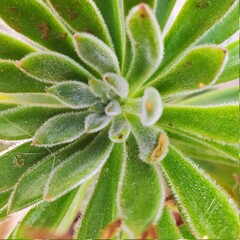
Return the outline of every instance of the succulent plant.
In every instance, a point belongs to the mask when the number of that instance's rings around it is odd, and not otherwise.
[[[13,36],[0,32],[0,139],[10,141],[13,145],[0,153],[0,218],[4,219],[9,215],[29,207],[29,212],[10,234],[10,239],[60,238],[93,239],[104,238],[127,239],[223,239],[234,240],[238,238],[239,224],[237,203],[239,199],[238,149],[237,144],[239,136],[238,123],[237,86],[218,88],[218,84],[238,78],[238,41],[227,44],[226,40],[237,31],[239,0],[187,0],[169,29],[165,28],[176,0],[44,0],[0,0],[0,18],[11,28],[22,35]]]

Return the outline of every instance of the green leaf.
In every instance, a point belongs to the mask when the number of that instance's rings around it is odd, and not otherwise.
[[[238,133],[238,105],[234,104],[228,104],[230,105],[194,106],[165,106],[163,115],[159,121],[160,124],[171,126],[177,129],[180,129],[185,132],[193,134],[201,138],[226,143],[238,143],[239,138]]]
[[[0,32],[0,46],[5,46],[0,48],[0,59],[19,60],[26,55],[30,53],[35,51],[35,49],[31,46],[23,42],[11,37],[6,34]]]
[[[52,95],[44,93],[25,93],[21,94],[21,93],[10,94],[4,93],[0,93],[0,99],[1,103],[11,104],[29,106],[37,106],[46,107],[59,108],[63,108],[65,107],[57,98]]]
[[[119,204],[119,208],[120,218],[122,218],[126,226],[132,234],[131,233],[130,237],[135,239],[140,237],[141,233],[146,230],[148,226],[156,222],[160,216],[160,213],[162,209],[163,201],[165,196],[163,187],[161,183],[161,178],[158,171],[156,167],[147,164],[142,161],[138,158],[138,147],[136,142],[132,135],[128,139],[126,143],[127,154],[126,158],[124,162],[125,167],[122,176],[120,187]]]
[[[224,2],[221,0],[213,0],[209,1],[205,0],[186,0],[184,5],[171,27],[166,36],[164,40],[165,46],[165,53],[164,58],[160,67],[154,75],[154,77],[158,76],[160,71],[167,68],[168,64],[172,61],[191,45],[209,29],[219,21],[226,13],[237,0],[225,0]]]
[[[108,105],[105,108],[105,113],[106,115],[111,117],[112,116],[116,116],[120,114],[121,114],[121,106],[119,102],[116,100],[112,100],[114,101],[110,101]]]
[[[169,239],[170,240],[174,240],[181,239],[182,237],[178,229],[174,219],[170,211],[166,205],[163,209],[162,215],[157,224],[159,239],[163,239],[165,240]]]
[[[9,200],[9,199],[11,192],[12,191],[7,191],[5,192],[0,192],[0,212],[2,212],[6,206]]]
[[[1,164],[0,173],[0,191],[5,191],[11,188],[15,185],[19,178],[24,172],[35,164],[40,160],[46,156],[50,154],[49,150],[44,148],[40,148],[34,147],[28,142],[27,143],[23,143],[19,145],[18,145],[10,150],[7,150],[5,154],[1,154],[0,159]]]
[[[15,63],[8,61],[0,61],[0,73],[1,71],[0,78],[0,92],[10,93],[27,92],[45,92],[45,87],[49,84],[45,84],[38,81],[23,73],[15,64]]]
[[[123,56],[124,55],[125,47],[125,29],[124,16],[123,10],[124,12],[123,5],[123,0],[112,0],[107,2],[107,8],[106,5],[106,1],[104,0],[94,0],[94,1],[99,9],[104,18],[114,44],[116,54],[121,64]]]
[[[103,42],[94,36],[90,34],[86,33],[78,33],[74,35],[75,43],[75,47],[78,54],[82,61],[84,62],[101,75],[102,75],[108,72],[118,73],[120,72],[119,67],[119,63],[117,58],[114,52]]]
[[[184,238],[185,239],[192,240],[196,240],[196,236],[195,238],[192,233],[190,231],[187,225],[185,224],[181,226],[180,225],[179,229],[181,233]]]
[[[239,41],[236,41],[227,46],[228,54],[229,52],[229,57],[226,65],[223,72],[222,73],[217,82],[218,83],[223,83],[229,81],[234,80],[239,78],[239,67],[240,63],[239,52]]]
[[[23,139],[32,138],[38,128],[46,121],[50,118],[59,113],[64,111],[60,109],[53,109],[45,107],[19,107],[0,112],[0,139],[11,140],[18,140]]]
[[[112,116],[108,116],[102,113],[100,113],[96,112],[98,113],[93,113],[88,116],[85,120],[85,129],[87,133],[93,133],[99,131],[107,126],[111,121],[113,117]]]
[[[96,5],[93,1],[85,0],[76,0],[78,1],[72,0],[67,1],[57,0],[49,0],[51,5],[73,30],[75,32],[89,32],[96,36],[110,46],[112,45],[111,37],[110,36],[107,27],[101,14]]]
[[[58,97],[61,101],[67,105],[72,108],[86,108],[92,106],[97,102],[97,98],[96,98],[88,85],[74,81],[70,81],[62,83],[53,86],[47,89],[48,92]]]
[[[14,235],[14,239],[24,239],[47,238],[55,238],[59,235],[55,234],[55,233],[59,225],[65,216],[71,205],[79,189],[75,189],[54,202],[49,203],[45,202],[41,204],[30,210],[21,222],[16,231]],[[71,237],[71,234],[65,236],[67,237],[62,236],[63,238],[67,238]]]
[[[27,56],[21,60],[18,64],[19,67],[23,69],[23,71],[27,73],[36,79],[44,82],[51,83],[61,82],[69,80],[76,80],[80,81],[87,82],[88,77],[92,77],[93,76],[73,60],[63,55],[57,53],[41,52],[36,52],[38,53],[33,53]]]
[[[136,139],[139,149],[139,158],[143,161],[149,163],[157,163],[163,159],[166,155],[168,150],[168,143],[169,145],[168,139],[166,135],[160,128],[156,127],[148,127],[142,126],[142,125],[137,116],[128,114],[127,118],[131,124],[131,129],[133,134]]]
[[[151,75],[156,69],[160,63],[163,55],[163,44],[159,26],[156,18],[154,14],[150,8],[145,4],[140,4],[131,10],[127,18],[127,25],[128,35],[130,39],[132,45],[133,53],[133,58],[126,79],[128,80],[130,87],[130,95],[133,95],[137,88],[141,86]],[[142,33],[144,28],[144,34]]]
[[[233,6],[225,16],[214,26],[201,37],[196,43],[196,45],[200,45],[208,43],[219,44],[221,43],[233,35],[239,28],[238,24],[239,8],[239,1],[235,1],[235,3]]]
[[[117,218],[116,203],[116,198],[121,169],[122,162],[124,157],[124,150],[122,144],[118,144],[114,146],[114,147],[107,162],[105,164],[102,169],[96,186],[93,194],[89,202],[86,210],[82,219],[80,227],[75,236],[77,236],[77,239],[99,239],[102,233],[102,230],[106,228],[108,224],[115,220]]]
[[[92,136],[89,136],[82,138],[78,141],[63,147],[58,151],[49,150],[49,155],[45,158],[44,158],[31,168],[30,168],[19,178],[17,183],[11,196],[11,200],[8,211],[11,213],[15,212],[37,203],[43,201],[43,197],[42,197],[45,185],[47,181],[50,174],[54,167],[58,166],[68,158],[75,153],[84,149],[92,140]],[[36,148],[39,149],[46,149],[44,148]]]
[[[33,145],[38,146],[52,146],[64,143],[68,143],[73,141],[81,137],[85,132],[84,120],[88,114],[89,113],[83,112],[78,112],[74,113],[66,113],[59,115],[56,116],[50,119],[41,126],[35,134],[33,140]]]
[[[195,105],[193,106],[200,105],[219,104],[232,103],[237,102],[239,97],[239,87],[237,86],[233,86],[235,87],[231,87],[220,89],[213,89],[204,93],[194,96],[187,98],[180,102],[181,105]]]
[[[161,1],[157,1],[156,14],[158,21],[160,25],[162,31],[163,31],[166,25],[171,13],[174,6],[176,2],[176,0],[159,0]]]
[[[160,92],[162,97],[170,96],[178,94],[184,94],[191,93],[199,90],[207,85],[214,84],[219,76],[223,68],[226,57],[226,51],[220,48],[211,46],[204,46],[195,48],[189,51],[174,65],[156,79],[148,84],[156,88]]]
[[[232,200],[228,198],[226,194],[208,177],[194,164],[179,153],[172,147],[169,148],[169,153],[164,160],[160,163],[169,185],[183,213],[185,218],[199,238],[220,239],[237,239],[238,236],[239,222],[238,216]]]
[[[48,10],[46,6],[39,1],[25,0],[8,0],[10,1],[0,0],[0,16],[10,27],[34,41],[50,50],[54,50],[72,57],[77,58],[76,54],[74,51],[72,36],[68,32],[64,26],[58,21],[52,13]]]
[[[62,164],[55,168],[48,180],[44,193],[44,197],[49,199],[53,199],[62,195],[71,189],[79,185],[87,180],[99,171],[108,158],[111,151],[113,145],[107,136],[108,129],[101,131],[94,141],[90,144],[82,151],[77,152],[66,161]]]

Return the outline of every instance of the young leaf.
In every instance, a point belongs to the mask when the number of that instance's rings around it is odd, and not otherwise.
[[[176,0],[159,0],[161,1],[157,1],[156,11],[156,15],[162,31],[163,31],[166,25],[171,13],[174,6],[176,2]]]
[[[99,178],[93,194],[88,204],[87,208],[85,212],[79,229],[75,235],[79,239],[99,239],[102,233],[103,229],[105,229],[109,223],[113,222],[117,218],[116,203],[116,199],[118,184],[120,176],[122,162],[124,157],[124,150],[122,144],[117,144],[119,145],[115,145],[110,155],[108,160],[103,167],[100,174]]]
[[[138,147],[136,142],[132,135],[128,139],[126,143],[127,152],[127,156],[124,162],[124,166],[125,165],[120,186],[119,203],[119,212],[120,216],[131,234],[131,238],[139,238],[141,234],[145,231],[150,224],[156,223],[160,215],[164,198],[164,191],[159,173],[156,168],[141,161],[138,157]]]
[[[132,9],[129,14],[127,18],[127,24],[128,34],[132,45],[133,51],[133,59],[128,73],[126,79],[128,80],[130,87],[130,94],[133,95],[137,88],[141,86],[151,75],[156,69],[160,63],[163,55],[163,44],[159,26],[157,20],[152,11],[146,4],[140,4]],[[144,28],[144,34],[142,33]]]
[[[0,16],[10,27],[24,35],[28,37],[32,40],[45,47],[51,50],[54,50],[72,57],[77,58],[75,51],[74,53],[73,41],[71,36],[68,32],[63,26],[54,16],[47,8],[46,6],[39,1],[25,0],[10,0],[6,1],[4,0],[0,0]]]
[[[120,115],[120,116],[114,118],[112,122],[112,124],[109,131],[109,138],[114,142],[118,143],[123,142],[128,138],[131,131],[131,127],[128,121],[124,117]]]
[[[110,46],[112,45],[111,38],[109,34],[108,30],[103,18],[94,1],[84,0],[70,0],[66,1],[58,0],[49,0],[52,6],[57,12],[75,32],[90,32]]]
[[[77,112],[73,113],[65,113],[54,117],[45,122],[35,134],[33,140],[33,145],[38,146],[52,146],[60,144],[65,143],[71,142],[79,138],[85,133],[85,128],[84,123],[86,116],[87,118],[88,113],[84,112]]]
[[[8,189],[13,187],[16,183],[20,176],[28,169],[40,160],[46,156],[50,154],[50,153],[47,149],[34,147],[28,142],[27,143],[23,143],[6,152],[6,153],[1,155],[0,158],[1,165],[0,172],[0,193],[1,191],[5,191]]]
[[[191,93],[192,91],[196,91],[207,85],[214,84],[216,81],[223,68],[226,56],[226,50],[217,47],[211,46],[204,46],[195,48],[186,53],[178,62],[165,73],[149,84],[158,90],[164,98],[165,97],[171,95]]]
[[[86,33],[78,33],[74,35],[76,51],[83,62],[84,62],[101,75],[102,75],[108,72],[119,73],[119,65],[118,60],[116,56],[112,50],[103,42],[94,36],[90,34]]]
[[[112,116],[108,116],[102,113],[100,113],[96,112],[98,113],[93,113],[88,116],[85,120],[85,129],[87,133],[91,133],[99,131],[104,128],[109,124],[112,119]]]
[[[23,71],[27,73],[38,80],[49,83],[63,82],[69,80],[76,80],[80,81],[87,82],[88,77],[92,77],[93,76],[78,64],[71,59],[63,55],[56,53],[42,52],[38,53],[33,53],[27,56],[21,60],[18,64],[19,67],[23,69]]]
[[[121,107],[118,101],[116,100],[110,102],[109,103],[105,108],[105,114],[108,116],[115,116],[120,114],[121,112]]]
[[[156,127],[143,127],[137,116],[128,114],[126,118],[130,121],[131,125],[132,132],[137,142],[139,149],[139,158],[143,161],[149,163],[157,163],[163,159],[166,155],[168,150],[168,138],[164,132],[160,129]]]
[[[11,201],[7,210],[11,213],[15,212],[37,203],[43,201],[43,197],[42,197],[44,190],[45,185],[52,170],[63,162],[67,159],[72,155],[79,151],[83,150],[92,140],[92,136],[88,136],[82,138],[78,141],[65,147],[63,147],[58,151],[53,151],[49,150],[49,156],[43,159],[37,164],[31,168],[23,175],[21,177],[18,181],[11,196]],[[44,148],[37,148],[40,149],[46,149]]]
[[[14,235],[14,239],[27,239],[56,238],[59,236],[54,232],[57,230],[58,226],[61,222],[65,216],[78,191],[77,190],[79,189],[75,189],[70,192],[56,201],[49,203],[45,202],[41,204],[30,210],[21,222],[18,227]],[[70,238],[72,234],[65,233],[65,235],[58,237],[66,238]]]
[[[37,92],[45,92],[45,87],[49,85],[50,84],[45,84],[40,82],[25,74],[17,67],[15,63],[8,61],[0,61],[0,73],[1,71],[0,78],[0,92],[11,93],[16,93]]]
[[[164,111],[159,123],[164,125],[168,125],[181,130],[185,132],[188,132],[202,138],[220,142],[229,143],[237,143],[239,139],[238,132],[238,105],[232,104],[227,105],[197,106],[165,106]]]
[[[79,185],[87,180],[99,171],[108,158],[111,151],[113,145],[107,136],[108,129],[101,131],[91,144],[90,144],[82,151],[77,152],[61,165],[55,168],[48,180],[45,190],[44,194],[44,198],[49,199],[53,199],[62,195],[71,189]]]
[[[104,102],[105,101],[111,97],[109,96],[113,94],[112,93],[111,91],[102,80],[90,79],[88,83],[92,91],[96,96],[101,98]]]
[[[123,99],[127,97],[129,92],[129,87],[128,83],[125,79],[118,75],[113,73],[107,73],[103,75],[103,80],[107,86],[119,96]]]
[[[114,44],[115,51],[120,63],[122,62],[123,54],[124,56],[125,46],[125,29],[124,16],[123,10],[124,12],[123,5],[124,5],[123,0],[112,0],[107,2],[108,7],[106,9],[106,1],[104,0],[94,0],[94,1],[102,14],[107,26]]]
[[[0,48],[0,59],[19,60],[26,55],[30,53],[35,51],[35,49],[31,46],[25,43],[7,35],[8,34],[2,33],[0,31],[0,46],[5,46]]]
[[[235,1],[235,3],[221,20],[214,26],[201,37],[196,43],[196,45],[200,45],[209,43],[218,44],[222,43],[224,41],[233,35],[239,29],[238,22],[239,5],[239,1]]]
[[[184,5],[174,22],[167,34],[164,40],[165,44],[165,53],[164,58],[160,67],[154,75],[155,77],[158,76],[160,71],[167,68],[167,65],[183,52],[186,49],[192,44],[209,29],[221,19],[231,7],[236,0],[225,0],[224,2],[221,0],[213,0],[209,2],[205,0],[186,0]]]
[[[19,107],[0,112],[0,139],[13,140],[18,140],[32,138],[38,128],[46,121],[50,118],[57,114],[61,113],[65,110],[59,109],[53,109],[45,107]]]
[[[145,126],[150,126],[154,124],[158,121],[162,114],[163,108],[163,106],[160,94],[159,93],[157,90],[151,87],[149,87],[145,89],[143,99],[142,97],[141,109],[142,107],[140,116],[142,124]]]
[[[168,239],[175,240],[180,239],[182,238],[181,234],[178,229],[176,225],[175,221],[170,211],[166,205],[163,209],[162,215],[157,224],[159,239]]]
[[[227,49],[229,54],[229,58],[223,72],[217,81],[217,83],[223,83],[229,81],[234,80],[239,78],[239,67],[240,63],[239,52],[239,41],[236,41],[227,46]]]
[[[170,147],[169,152],[165,159],[160,163],[170,187],[188,223],[200,239],[204,238],[215,239],[237,239],[239,226],[239,221],[237,213],[232,201],[221,190],[216,184],[193,164],[190,160],[185,158],[172,147]]]
[[[74,108],[86,108],[92,106],[97,102],[97,98],[96,97],[91,90],[88,85],[81,83],[73,81],[70,81],[62,83],[53,86],[47,89],[47,92],[54,94],[58,98],[64,103],[68,105],[69,107]]]

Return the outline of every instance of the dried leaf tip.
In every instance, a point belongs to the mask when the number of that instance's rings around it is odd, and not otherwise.
[[[155,240],[159,239],[156,226],[152,225],[150,225],[147,229],[147,230],[143,232],[140,239],[142,240],[149,239],[155,239],[153,240],[157,239]]]
[[[121,219],[117,219],[117,220],[109,224],[106,228],[102,230],[102,234],[100,238],[101,239],[112,239],[115,234],[116,234],[117,230],[121,227],[122,223],[122,220]]]
[[[157,145],[155,149],[154,149],[152,153],[149,161],[152,162],[160,161],[166,154],[168,145],[168,141],[167,137],[164,133],[160,133]]]

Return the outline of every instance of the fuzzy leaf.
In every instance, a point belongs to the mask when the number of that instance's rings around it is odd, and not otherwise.
[[[44,197],[50,199],[58,197],[89,179],[91,177],[99,171],[108,158],[112,148],[112,144],[107,136],[107,129],[102,131],[101,131],[94,141],[90,144],[82,151],[77,152],[66,161],[54,170],[48,180],[44,194]]]
[[[31,146],[29,142],[27,143],[23,143],[8,151],[4,154],[0,156],[1,167],[0,170],[0,191],[5,191],[8,189],[13,187],[16,183],[20,176],[29,168],[46,156],[50,154],[49,150],[44,148],[39,148]]]
[[[66,1],[58,0],[49,0],[51,5],[73,30],[75,32],[90,32],[110,46],[111,46],[111,38],[108,31],[107,27],[102,16],[100,12],[93,1],[85,0],[70,0]]]
[[[163,209],[162,215],[157,224],[159,239],[168,239],[175,240],[180,239],[182,238],[181,234],[178,229],[174,219],[173,218],[170,211],[166,205]]]
[[[4,211],[3,210],[6,206],[8,202],[11,192],[12,191],[7,191],[5,192],[0,192],[0,212]]]
[[[21,222],[17,228],[16,232],[14,234],[14,239],[34,239],[57,238],[58,235],[55,233],[59,225],[65,216],[73,201],[77,193],[77,189],[75,189],[54,202],[49,203],[45,202],[41,204],[30,210]],[[67,234],[62,236],[62,238],[69,238],[72,236]]]
[[[119,200],[119,210],[120,216],[123,220],[125,224],[132,234],[131,238],[139,238],[141,233],[146,230],[148,226],[158,220],[162,206],[164,198],[164,194],[163,187],[161,183],[161,179],[158,172],[154,167],[143,162],[138,158],[138,147],[136,142],[132,135],[131,135],[126,142],[127,146],[127,157],[124,163],[125,167],[122,177],[120,193]]]
[[[99,239],[102,233],[102,230],[106,228],[108,224],[115,220],[117,216],[116,207],[116,198],[122,163],[124,156],[123,144],[119,144],[115,145],[110,156],[108,160],[102,169],[96,186],[93,194],[89,202],[81,223],[80,228],[77,232],[77,239]]]
[[[83,62],[84,62],[101,75],[108,72],[119,73],[119,65],[118,60],[116,56],[112,50],[103,42],[94,36],[90,34],[86,33],[78,33],[74,35],[76,51]]]
[[[104,18],[114,44],[115,51],[120,63],[122,62],[123,54],[124,56],[125,44],[125,26],[123,12],[124,11],[123,6],[123,0],[112,0],[107,2],[107,8],[106,5],[106,1],[104,0],[94,0],[94,1],[99,9]]]
[[[23,42],[11,37],[6,34],[0,32],[0,46],[5,46],[0,48],[0,59],[19,60],[26,55],[30,53],[35,51],[35,49],[31,46]]]
[[[130,94],[133,95],[137,88],[141,86],[151,75],[159,65],[163,55],[163,46],[162,39],[159,26],[156,18],[151,9],[145,4],[140,4],[132,9],[129,14],[127,18],[127,24],[128,34],[132,45],[133,51],[133,59],[128,73],[126,79],[128,80],[130,87]],[[144,28],[144,34],[142,33]]]
[[[159,122],[164,125],[169,125],[180,130],[191,133],[197,136],[202,138],[220,142],[231,143],[237,143],[239,139],[238,130],[238,105],[232,104],[230,105],[222,105],[202,107],[198,106],[194,107],[192,106],[165,106],[163,114]]]
[[[64,111],[60,109],[53,109],[45,107],[19,107],[8,110],[0,112],[0,139],[11,140],[18,140],[23,139],[32,138],[38,128],[46,121],[50,118],[59,113]]]
[[[151,87],[149,87],[145,89],[143,99],[142,97],[141,109],[142,107],[140,116],[142,124],[145,126],[150,126],[156,123],[161,116],[162,115],[163,107],[161,96],[157,90]]]
[[[155,77],[158,76],[160,71],[167,68],[167,65],[172,61],[200,37],[209,29],[219,21],[231,7],[236,0],[225,0],[224,2],[221,0],[213,0],[209,1],[205,0],[186,0],[184,5],[167,34],[164,40],[165,46],[165,53],[164,58],[160,67],[154,75]]]
[[[103,80],[110,89],[119,96],[124,99],[125,98],[128,96],[129,91],[129,87],[128,83],[125,79],[118,75],[113,73],[107,73],[103,75]]]
[[[121,107],[118,101],[116,100],[110,102],[109,103],[105,108],[105,114],[108,116],[115,116],[120,114],[121,112]]]
[[[109,131],[109,138],[114,142],[118,143],[123,142],[128,138],[131,131],[131,127],[128,121],[122,116],[118,116],[113,119],[112,124]]]
[[[196,91],[207,85],[215,83],[217,79],[223,68],[225,60],[226,54],[225,50],[217,47],[209,46],[203,47],[198,47],[187,52],[183,58],[182,58],[172,67],[165,73],[157,78],[157,79],[150,83],[150,85],[157,89],[161,94],[164,97],[171,95],[191,93],[192,91]]]
[[[24,70],[27,73],[38,80],[49,83],[63,82],[69,80],[76,80],[86,82],[88,78],[93,76],[71,59],[63,55],[56,53],[42,52],[33,53],[27,56],[18,63],[18,66]]]
[[[166,155],[168,150],[168,138],[164,132],[160,129],[156,127],[143,127],[137,116],[128,114],[127,117],[131,124],[132,133],[136,139],[139,149],[139,158],[143,161],[149,163],[157,163],[163,159]]]
[[[214,89],[211,91],[200,94],[201,95],[194,96],[190,98],[185,99],[179,103],[182,105],[199,105],[199,106],[203,105],[216,104],[220,104],[233,103],[238,101],[239,95],[239,87],[237,86],[233,86],[235,87],[231,87],[222,89]]]
[[[59,115],[56,116],[50,119],[41,126],[35,134],[33,140],[33,144],[36,146],[53,146],[59,144],[71,142],[82,136],[85,132],[84,120],[88,114],[89,113],[83,112],[77,112],[75,113],[67,113]]]
[[[62,83],[52,86],[53,87],[47,89],[48,92],[55,95],[56,96],[63,102],[72,108],[86,108],[94,105],[97,101],[97,99],[92,92],[88,85],[81,83],[73,81],[70,81]]]
[[[180,225],[179,229],[181,233],[184,238],[185,239],[192,240],[196,240],[196,236],[195,238],[189,229],[189,227],[185,224],[181,226]]]
[[[106,100],[109,96],[109,90],[106,85],[103,81],[94,79],[90,79],[88,83],[92,91],[96,96],[101,98],[102,99]]]
[[[7,61],[0,61],[0,92],[10,93],[35,92],[45,92],[45,87],[49,85],[47,84],[42,83],[38,81],[37,81],[29,76],[28,76],[21,71],[15,64],[15,63]]]
[[[217,82],[218,83],[223,83],[229,81],[234,80],[239,78],[239,67],[240,63],[239,52],[239,46],[240,42],[238,41],[236,41],[227,46],[227,49],[229,54],[229,58],[223,72],[222,73]]]
[[[10,27],[24,35],[28,37],[32,40],[45,47],[51,50],[54,50],[67,55],[77,58],[75,51],[74,53],[73,42],[72,37],[59,21],[57,21],[53,14],[39,1],[25,0],[0,0],[0,16]]]
[[[209,43],[218,44],[222,43],[224,41],[233,35],[239,28],[238,23],[239,5],[239,1],[235,1],[235,3],[233,6],[225,16],[214,26],[206,33],[196,42],[196,45],[200,45]]]
[[[86,132],[91,133],[99,131],[104,128],[109,124],[112,119],[112,116],[108,116],[102,113],[92,113],[86,118],[85,123],[85,128]]]
[[[176,0],[159,0],[161,1],[157,1],[156,14],[158,21],[163,32],[164,28],[166,25],[171,13],[174,6],[176,2]]]
[[[53,169],[53,168],[58,166],[72,155],[79,151],[83,150],[92,140],[92,136],[87,136],[74,143],[62,148],[58,151],[49,151],[49,156],[43,159],[37,164],[28,170],[19,180],[15,187],[11,197],[11,202],[8,209],[10,213],[15,212],[32,205],[44,201],[42,196],[44,191],[45,184],[47,183],[48,177]],[[37,148],[40,149],[46,149],[44,148]]]
[[[239,224],[239,219],[232,201],[218,188],[210,178],[205,176],[203,172],[198,169],[191,161],[185,158],[179,153],[174,148],[170,147],[168,156],[161,162],[161,166],[166,176],[169,185],[173,193],[183,212],[185,217],[200,239],[204,237],[211,239],[237,239]]]

